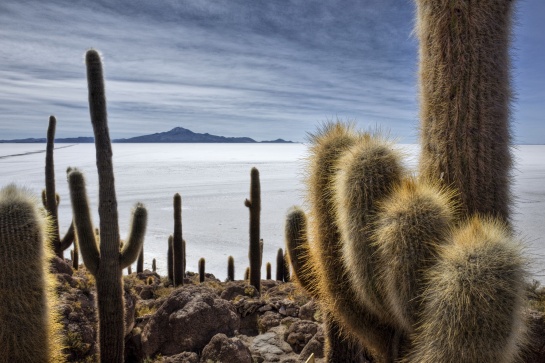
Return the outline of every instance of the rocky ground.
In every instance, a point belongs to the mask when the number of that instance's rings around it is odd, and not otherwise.
[[[321,322],[321,315],[316,303],[292,283],[285,283],[263,279],[261,295],[245,281],[222,282],[207,273],[205,283],[199,284],[197,274],[188,272],[184,286],[174,289],[167,279],[147,270],[141,273],[124,276],[126,313],[125,330],[126,362],[213,363],[219,362],[240,363],[259,363],[278,362],[289,363],[304,362],[313,352],[319,363],[323,362],[324,337]],[[59,282],[58,292],[61,299],[60,307],[66,331],[67,346],[66,351],[69,362],[95,362],[97,321],[95,313],[95,292],[94,279],[82,266],[76,272],[64,261],[56,259],[53,268]],[[525,362],[545,362],[545,290],[536,285],[529,288],[531,301],[529,312],[533,333],[532,353]]]

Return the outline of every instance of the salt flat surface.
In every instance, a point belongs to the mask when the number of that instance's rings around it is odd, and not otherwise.
[[[244,200],[249,197],[250,169],[254,166],[260,170],[262,198],[261,235],[264,240],[264,263],[271,262],[274,270],[277,248],[284,247],[283,236],[285,212],[293,205],[305,205],[303,180],[307,147],[302,144],[113,144],[115,177],[121,237],[127,236],[131,208],[137,201],[146,204],[149,217],[145,245],[145,268],[151,268],[151,260],[156,257],[159,274],[166,275],[167,238],[173,231],[173,194],[180,193],[182,197],[182,214],[183,236],[187,243],[187,261],[189,270],[196,271],[198,259],[205,256],[207,270],[222,280],[226,277],[227,256],[235,257],[236,277],[240,279],[248,263],[248,210],[244,205]],[[531,259],[533,276],[545,283],[545,156],[545,146],[525,145],[514,149],[516,166],[513,189],[516,198],[515,225]],[[71,210],[65,173],[67,166],[76,167],[83,171],[87,181],[87,190],[96,226],[99,222],[97,208],[97,179],[94,144],[58,144],[55,153],[55,167],[57,192],[61,198],[59,213],[61,232],[65,232],[71,221]],[[12,182],[28,187],[38,195],[44,187],[45,144],[0,144],[0,187]],[[400,145],[406,153],[409,168],[417,164],[418,145]]]

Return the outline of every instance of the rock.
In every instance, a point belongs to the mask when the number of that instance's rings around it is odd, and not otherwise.
[[[310,300],[309,302],[300,307],[299,312],[299,318],[302,320],[316,321],[315,316],[317,309],[317,304],[314,300]]]
[[[141,299],[146,300],[152,299],[154,296],[154,292],[155,286],[151,285],[145,285],[140,288],[139,295]]]
[[[234,303],[234,305],[241,319],[240,328],[239,333],[249,336],[254,336],[259,334],[258,323],[258,310],[264,305],[263,301],[250,298],[246,297],[242,297]]]
[[[73,274],[73,270],[71,264],[70,264],[64,260],[56,256],[51,259],[50,271],[54,273],[66,274],[72,276]]]
[[[199,363],[199,359],[197,354],[193,352],[184,352],[173,356],[165,357],[164,357],[154,362],[161,363]]]
[[[238,330],[240,326],[240,319],[232,304],[218,297],[213,290],[207,287],[189,285],[174,290],[156,312],[152,315],[142,331],[142,350],[145,355],[151,357],[158,353],[168,356],[187,351],[198,351],[204,348],[211,338],[218,333],[222,333],[232,337]]]
[[[305,346],[301,352],[299,361],[304,363],[313,352],[316,358],[324,358],[324,348],[325,340],[322,327],[318,326],[317,332],[312,338]]]
[[[252,297],[256,297],[260,296],[254,286],[249,285],[244,281],[233,281],[227,283],[225,289],[221,294],[221,298],[230,301],[234,299],[239,296]]]
[[[281,362],[282,359],[287,358],[284,356],[293,352],[289,344],[284,341],[282,337],[286,327],[280,326],[271,329],[266,333],[255,337],[250,347],[254,360],[267,363],[268,362]]]
[[[300,353],[306,345],[314,336],[317,332],[318,326],[316,323],[304,320],[298,320],[289,326],[288,330],[284,336],[285,341],[291,346],[294,352]]]
[[[260,334],[267,332],[269,329],[280,325],[280,323],[283,317],[279,314],[276,312],[271,311],[267,311],[267,312],[258,318],[258,329]]]
[[[201,357],[201,363],[220,363],[224,362],[243,363],[252,363],[252,359],[249,348],[238,338],[229,338],[224,334],[216,334],[203,350]]]
[[[125,317],[125,336],[129,335],[135,325],[136,298],[136,296],[131,293],[129,289],[125,289],[124,292]]]

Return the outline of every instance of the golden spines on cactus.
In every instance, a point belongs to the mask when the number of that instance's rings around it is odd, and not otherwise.
[[[387,198],[381,202],[373,230],[373,239],[375,258],[375,262],[379,269],[378,277],[386,305],[393,316],[406,332],[411,332],[418,320],[421,303],[420,297],[426,285],[424,274],[435,264],[439,247],[445,243],[454,215],[453,193],[441,188],[409,178],[397,186]]]
[[[317,290],[321,305],[334,316],[347,332],[358,337],[364,346],[374,353],[377,360],[384,359],[391,355],[391,342],[395,334],[395,329],[388,324],[381,321],[377,315],[371,312],[367,308],[360,300],[357,293],[348,282],[349,272],[343,262],[342,253],[342,239],[340,229],[336,223],[335,206],[335,173],[338,167],[338,161],[349,148],[361,141],[362,136],[354,132],[352,126],[337,122],[327,124],[310,138],[311,145],[309,155],[307,184],[309,193],[308,198],[310,207],[309,222],[309,239],[312,264],[312,275],[317,279]]]
[[[50,260],[53,256],[53,251],[48,238],[53,229],[50,219],[38,209],[37,200],[26,190],[9,184],[0,191],[0,264],[3,269],[0,281],[0,363],[15,362],[44,363],[64,362],[65,358],[61,352],[63,348],[61,333],[62,326],[59,321],[58,304],[55,290],[56,280],[49,270]]]
[[[401,154],[393,148],[394,144],[379,136],[368,134],[362,134],[359,138],[357,143],[348,149],[337,162],[337,171],[333,179],[333,186],[334,210],[337,224],[341,233],[342,243],[342,255],[346,268],[349,272],[347,276],[361,304],[378,317],[384,322],[395,323],[390,317],[390,313],[384,303],[384,297],[383,289],[379,286],[376,248],[372,240],[372,229],[379,203],[385,198],[392,189],[400,183],[404,173],[401,160]]]
[[[288,254],[291,265],[293,269],[292,280],[297,283],[308,293],[314,297],[317,297],[315,279],[312,274],[309,246],[307,234],[307,220],[305,212],[301,208],[294,206],[288,210],[285,225],[285,237],[286,251]]]
[[[420,40],[420,85],[421,151],[419,165],[421,176],[437,181],[441,180],[447,185],[458,189],[461,209],[470,215],[476,213],[497,217],[508,223],[510,219],[511,198],[509,185],[511,164],[509,116],[511,99],[509,47],[514,0],[485,0],[477,1],[455,0],[417,0],[417,18],[416,31]]]
[[[457,363],[506,363],[515,361],[525,340],[524,297],[525,260],[521,255],[520,245],[514,241],[511,234],[503,223],[487,218],[474,217],[454,231],[447,244],[440,247],[437,264],[426,273],[427,287],[423,294],[423,303],[421,321],[414,337],[414,347],[405,362],[432,363],[430,362]]]

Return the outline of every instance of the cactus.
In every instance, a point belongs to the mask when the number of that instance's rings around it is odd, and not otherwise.
[[[155,257],[152,261],[152,272],[156,272],[157,267],[156,266],[156,260]]]
[[[58,221],[58,205],[60,201],[60,197],[56,193],[55,183],[54,160],[53,154],[54,150],[54,142],[56,126],[56,119],[54,116],[50,116],[47,134],[46,156],[45,169],[45,181],[46,187],[42,194],[42,201],[52,220],[52,230],[50,234],[51,241],[55,254],[62,259],[64,250],[70,247],[74,241],[75,237],[73,222],[71,224],[64,237],[61,240]]]
[[[137,273],[139,273],[143,272],[144,268],[144,250],[143,245],[137,259]]]
[[[205,260],[204,258],[200,258],[198,262],[199,278],[199,282],[202,283],[205,281]]]
[[[78,270],[79,268],[79,250],[77,241],[74,241],[74,247],[72,251],[71,249],[71,254],[72,266],[74,270]]]
[[[272,267],[270,262],[267,262],[266,267],[266,279],[269,280],[271,279],[272,275]]]
[[[182,215],[181,217],[182,209],[181,204],[182,202],[180,194],[176,193],[174,196],[174,230],[172,247],[173,257],[173,282],[174,286],[184,285],[184,279],[185,267],[184,263],[185,259],[184,249],[182,235]]]
[[[411,178],[405,180],[395,188],[385,201],[381,204],[373,233],[373,247],[376,258],[375,262],[379,267],[377,279],[380,283],[389,310],[405,331],[412,332],[419,320],[419,314],[422,302],[420,298],[426,286],[425,273],[435,266],[439,247],[445,243],[449,229],[454,218],[453,193],[426,183],[420,183]]]
[[[285,267],[284,258],[284,254],[282,248],[279,248],[277,252],[276,265],[276,280],[279,281],[283,281],[284,279],[284,265]]]
[[[508,224],[510,220],[510,170],[511,166],[509,122],[511,93],[509,86],[509,44],[514,2],[510,0],[486,0],[475,2],[456,0],[449,1],[435,0],[417,0],[417,33],[420,40],[420,102],[421,134],[420,175],[434,181],[442,180],[445,184],[459,190],[460,207],[464,215],[481,214],[497,217]]]
[[[100,56],[96,50],[89,50],[86,54],[86,60],[89,95],[89,105],[95,140],[99,187],[100,245],[97,244],[94,234],[83,175],[76,168],[68,172],[68,179],[77,238],[84,262],[88,270],[96,278],[99,327],[100,362],[123,363],[124,353],[124,314],[123,291],[121,276],[122,270],[135,261],[142,247],[147,221],[147,212],[143,205],[138,203],[133,210],[130,233],[121,250],[119,232],[117,208],[112,159],[112,151],[108,128],[103,75]]]
[[[440,247],[437,265],[427,273],[427,287],[423,295],[422,322],[416,331],[413,349],[404,362],[439,362],[448,363],[493,362],[504,363],[516,361],[525,338],[524,331],[524,296],[525,260],[521,257],[520,248],[513,241],[507,226],[495,220],[474,216],[453,233],[446,244]]]
[[[308,293],[317,299],[316,288],[311,273],[311,266],[307,265],[309,262],[309,247],[307,237],[307,219],[305,213],[301,208],[295,206],[288,210],[285,225],[285,237],[286,251],[289,257],[289,261],[293,269],[292,280],[297,283]]]
[[[249,281],[250,277],[250,267],[247,267],[244,274],[244,279],[245,281]]]
[[[171,234],[168,239],[167,263],[167,267],[168,273],[167,271],[169,281],[173,282],[173,253],[172,249],[173,241],[173,237]]]
[[[339,199],[334,197],[335,173],[342,155],[355,144],[368,141],[370,136],[356,134],[351,126],[337,122],[327,124],[314,135],[311,135],[311,144],[309,162],[309,174],[307,179],[310,207],[309,246],[312,270],[308,272],[310,277],[316,280],[316,289],[322,308],[331,313],[332,317],[343,327],[343,331],[355,336],[368,351],[375,356],[376,361],[392,361],[396,349],[392,342],[398,334],[394,327],[369,310],[351,284],[346,283],[350,274],[343,262],[342,253],[343,246],[341,232],[336,223],[335,202]]]
[[[249,208],[250,219],[249,236],[250,234],[249,242],[250,284],[254,286],[259,293],[261,289],[261,265],[262,255],[260,243],[260,217],[261,205],[260,188],[259,171],[254,166],[251,171],[250,199],[245,199],[245,206]]]
[[[234,281],[235,279],[235,271],[234,260],[233,256],[229,256],[228,258],[227,271],[227,281]]]
[[[290,282],[291,280],[291,274],[290,267],[291,263],[289,259],[289,256],[287,252],[288,251],[284,252],[283,261],[284,259],[284,266],[283,270],[284,276],[284,282]]]
[[[47,363],[65,362],[65,358],[61,353],[62,348],[61,329],[58,313],[54,310],[58,305],[55,290],[56,279],[49,271],[49,260],[54,256],[53,251],[47,240],[47,235],[52,229],[52,220],[43,215],[38,208],[36,199],[27,191],[12,184],[0,189],[0,263],[3,271],[0,277],[0,362],[14,362]]]
[[[132,265],[129,265],[127,268],[127,275],[131,275],[132,273]]]

